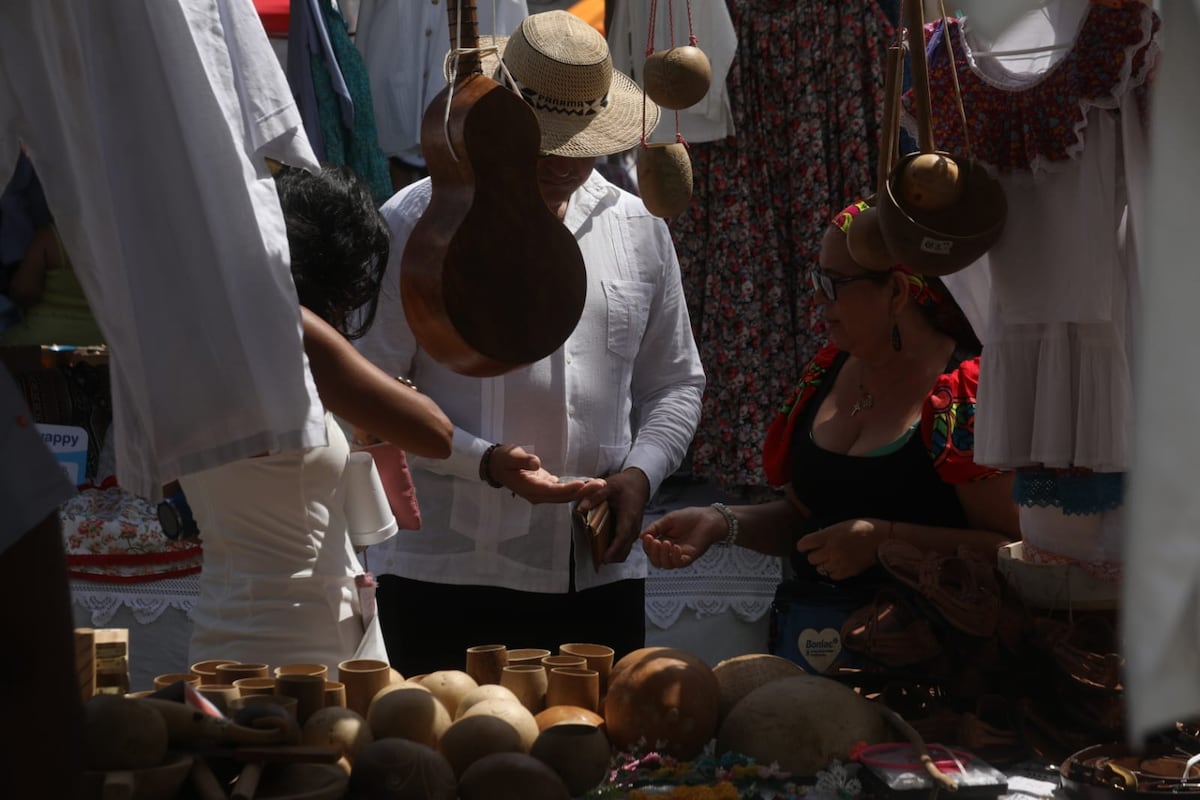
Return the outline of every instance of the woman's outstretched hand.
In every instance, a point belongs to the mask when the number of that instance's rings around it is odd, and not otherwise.
[[[674,569],[688,566],[705,553],[713,543],[723,540],[727,534],[727,524],[723,515],[714,508],[705,506],[685,508],[670,512],[646,528],[641,535],[642,546],[652,564],[659,569]]]

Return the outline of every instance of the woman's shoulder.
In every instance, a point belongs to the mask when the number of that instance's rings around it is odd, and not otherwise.
[[[840,358],[845,355],[833,343],[826,343],[801,371],[799,380],[797,385],[781,408],[781,412],[789,413],[798,406],[802,407],[808,396],[829,377],[830,373],[835,370]]]
[[[979,356],[959,358],[957,354],[937,380],[927,398],[922,411],[921,430],[927,450],[940,477],[947,483],[961,483],[995,476],[1001,474],[998,470],[974,463],[974,426],[979,374]]]
[[[928,398],[929,402],[936,402],[950,396],[974,402],[978,387],[980,368],[980,357],[956,350],[950,358],[944,371],[935,381]]]
[[[840,359],[844,360],[844,353],[828,342],[808,363],[801,372],[800,380],[770,423],[764,440],[763,453],[763,465],[769,484],[776,486],[784,485],[790,478],[790,467],[789,452],[796,419],[809,400],[836,369]]]

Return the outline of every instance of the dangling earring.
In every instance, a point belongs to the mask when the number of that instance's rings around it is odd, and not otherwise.
[[[898,352],[902,350],[902,343],[901,334],[898,325],[894,323],[891,334],[891,345],[894,351]]]

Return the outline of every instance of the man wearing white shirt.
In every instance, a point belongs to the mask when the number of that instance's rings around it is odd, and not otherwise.
[[[404,674],[462,667],[464,647],[489,643],[552,649],[566,641],[589,641],[612,645],[619,655],[644,645],[645,558],[639,547],[631,553],[647,501],[683,459],[698,421],[704,375],[692,334],[673,246],[665,223],[651,215],[637,198],[617,188],[592,169],[596,157],[629,149],[641,139],[641,91],[607,62],[571,65],[573,47],[606,47],[598,33],[565,11],[531,15],[503,48],[513,78],[525,87],[517,65],[543,59],[563,78],[558,88],[530,98],[541,125],[543,155],[536,168],[543,200],[575,236],[587,270],[587,297],[579,324],[559,349],[545,359],[492,379],[461,376],[434,361],[416,342],[401,306],[398,272],[404,247],[431,194],[428,179],[402,189],[382,209],[393,234],[393,249],[374,329],[358,343],[362,352],[384,369],[410,378],[437,402],[456,425],[453,455],[443,462],[411,458],[424,526],[368,552],[368,567],[378,573],[380,617],[392,664]],[[585,509],[607,499],[616,519],[615,540],[596,565],[584,540],[572,537],[571,503],[577,499]],[[603,98],[575,97],[571,89],[590,82],[572,79],[572,70],[604,70],[611,87]],[[599,110],[582,123],[576,110],[581,101]],[[514,309],[514,325],[537,325]],[[647,126],[657,123],[658,108],[650,105]]]

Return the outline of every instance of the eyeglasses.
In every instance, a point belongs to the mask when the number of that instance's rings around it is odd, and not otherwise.
[[[814,291],[820,291],[831,301],[837,301],[837,286],[863,280],[868,280],[881,283],[889,278],[889,272],[869,272],[851,276],[835,278],[817,269],[810,269],[809,274],[810,281]]]

